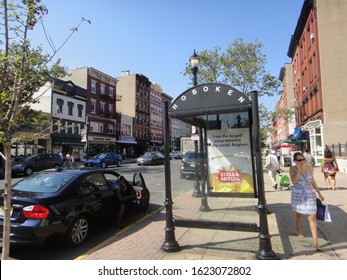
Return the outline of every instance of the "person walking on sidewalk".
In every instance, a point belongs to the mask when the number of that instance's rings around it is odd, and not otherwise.
[[[312,168],[306,164],[305,158],[301,152],[296,152],[293,157],[293,161],[295,162],[295,165],[290,167],[289,171],[291,180],[293,184],[291,196],[291,203],[292,209],[295,213],[295,227],[296,233],[298,237],[304,237],[304,236],[301,230],[301,219],[302,215],[308,215],[308,219],[310,226],[311,233],[313,238],[313,245],[318,251],[322,250],[318,243],[318,234],[316,214],[317,210],[316,199],[316,192],[320,198],[323,202],[324,198],[318,188],[318,187],[313,175]]]
[[[303,154],[306,160],[306,164],[309,166],[314,167],[316,163],[316,161],[314,157],[310,152],[310,150],[307,146],[304,150],[304,154]]]
[[[335,157],[332,153],[328,147],[326,147],[324,151],[324,156],[322,165],[322,169],[321,169],[324,175],[325,180],[327,184],[327,188],[328,190],[332,188],[332,190],[336,190],[336,175],[337,171],[339,171],[338,165]]]
[[[277,175],[280,166],[276,155],[276,151],[275,150],[271,150],[270,154],[268,155],[266,159],[266,163],[265,167],[268,171],[268,174],[272,182],[272,187],[275,189],[277,189],[276,175]]]

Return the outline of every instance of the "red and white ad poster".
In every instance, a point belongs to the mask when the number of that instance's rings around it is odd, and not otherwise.
[[[209,174],[210,184],[213,192],[242,193],[254,193],[253,182],[253,176],[251,156],[251,150],[249,128],[233,128],[235,129],[217,130],[207,130],[207,137],[208,154]]]

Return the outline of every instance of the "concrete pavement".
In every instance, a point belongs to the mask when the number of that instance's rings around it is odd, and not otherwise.
[[[257,232],[249,232],[179,227],[175,227],[175,238],[181,249],[177,252],[164,252],[161,248],[165,238],[166,216],[164,207],[158,211],[147,216],[133,224],[121,230],[115,230],[115,235],[76,259],[101,260],[229,260],[254,260],[259,247],[259,238]],[[305,238],[296,237],[294,223],[294,214],[291,209],[290,202],[290,190],[274,190],[271,186],[270,180],[265,172],[264,175],[267,205],[272,214],[267,215],[272,250],[280,259],[297,260],[347,260],[347,174],[342,172],[337,173],[337,191],[327,190],[324,179],[319,167],[315,167],[315,178],[329,208],[332,216],[332,223],[318,222],[319,242],[323,249],[322,253],[318,252],[313,248],[311,235],[307,218],[303,216],[302,223],[302,228]],[[200,212],[201,198],[193,197],[189,191],[176,199],[173,206],[173,214],[175,219],[203,219],[217,221],[230,221],[255,223],[259,224],[259,216],[256,211],[257,199],[247,198],[223,198],[209,197],[207,201],[211,211],[207,212]],[[181,181],[192,185],[193,191],[193,182],[188,180]],[[285,173],[288,174],[288,168],[283,168]]]

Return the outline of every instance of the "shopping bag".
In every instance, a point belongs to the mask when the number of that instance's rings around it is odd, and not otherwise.
[[[329,209],[328,204],[323,204],[318,198],[317,201],[317,211],[316,216],[317,220],[327,222],[332,222],[332,221]]]

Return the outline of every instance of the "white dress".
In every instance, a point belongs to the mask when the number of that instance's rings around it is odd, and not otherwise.
[[[291,200],[292,210],[298,213],[303,214],[309,215],[316,214],[317,210],[316,201],[316,193],[311,183],[312,179],[312,174],[308,171],[303,175],[299,174],[299,179],[297,183],[293,186],[291,196]]]

